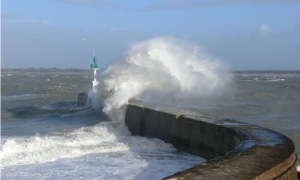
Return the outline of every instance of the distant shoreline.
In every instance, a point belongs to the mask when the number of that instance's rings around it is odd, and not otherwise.
[[[1,68],[1,72],[23,72],[21,71],[26,72],[91,72],[91,70],[89,69],[84,69],[68,68]]]
[[[91,72],[91,70],[89,69],[70,68],[55,68],[57,67],[51,68],[36,68],[30,67],[28,68],[1,68],[2,73],[3,72],[7,72],[7,71],[11,72],[16,71],[21,72],[19,71],[30,72]],[[241,73],[247,73],[251,74],[258,73],[300,73],[300,70],[231,70],[230,72],[238,74]],[[100,71],[102,71],[101,69]]]

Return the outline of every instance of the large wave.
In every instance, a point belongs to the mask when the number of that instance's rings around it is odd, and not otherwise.
[[[163,101],[181,103],[179,102],[198,101],[219,97],[226,92],[228,92],[231,82],[231,76],[226,66],[217,59],[208,54],[201,46],[181,40],[170,37],[160,37],[153,39],[136,43],[131,46],[124,60],[110,66],[102,73],[100,82],[95,93],[93,95],[93,106],[97,108],[102,108],[104,112],[111,116],[115,113],[112,112],[119,109],[131,99],[135,98],[147,101]]]

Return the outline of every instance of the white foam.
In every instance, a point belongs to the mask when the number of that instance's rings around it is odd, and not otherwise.
[[[200,158],[183,153],[175,153],[171,150],[154,150],[152,146],[146,149],[141,151],[134,150],[130,152],[116,152],[95,154],[91,154],[75,158],[62,159],[41,164],[31,164],[24,166],[13,166],[7,167],[1,170],[1,177],[4,179],[50,179],[162,179],[162,178],[198,164],[202,163],[204,160]]]
[[[143,179],[147,178],[156,179],[160,179],[168,175],[204,162],[203,158],[197,157],[183,153],[178,152],[172,145],[157,139],[153,139],[131,136],[127,129],[110,122],[105,122],[93,127],[85,127],[66,132],[62,132],[46,136],[37,136],[18,138],[12,138],[6,139],[2,137],[0,154],[1,162],[1,177],[5,179],[79,179]]]
[[[124,150],[127,148],[121,144],[116,143],[115,140],[116,139],[115,135],[108,132],[106,128],[96,126],[92,128],[82,128],[78,130],[61,135],[57,136],[45,136],[43,137],[37,136],[26,138],[19,138],[9,139],[1,145],[1,152],[0,156],[2,161],[2,166],[17,165],[24,164],[37,163],[55,160],[61,158],[72,157],[76,157],[80,156],[84,154],[95,152],[101,152],[117,150]],[[93,147],[105,142],[106,140],[108,144],[113,143],[114,147],[109,146],[96,148],[87,148],[89,147]]]
[[[49,95],[35,94],[23,94],[21,95],[4,96],[1,96],[1,100],[4,101],[20,100],[36,99],[37,98],[47,97]]]
[[[158,140],[149,139],[130,136],[130,133],[124,128],[119,127],[115,128],[113,123],[101,123],[101,125],[90,127],[85,127],[72,131],[54,135],[42,136],[37,135],[32,137],[2,139],[0,156],[2,165],[3,167],[7,166],[37,163],[42,163],[50,161],[54,161],[63,158],[79,157],[91,153],[101,153],[125,151],[137,149],[150,148],[167,149],[169,148],[174,149],[171,145]]]
[[[285,79],[271,79],[269,80],[264,81],[266,82],[278,82],[285,81]]]
[[[116,109],[118,109],[128,102],[132,98],[139,98],[145,100],[163,99],[170,101],[179,101],[199,100],[202,98],[214,98],[219,96],[227,90],[231,81],[231,76],[228,72],[225,66],[216,59],[205,53],[203,49],[199,46],[176,39],[172,38],[161,37],[132,45],[124,61],[118,63],[111,66],[102,74],[102,78],[98,87],[98,94],[92,99],[97,103],[93,103],[94,107],[99,108],[104,107],[103,111],[110,115]]]

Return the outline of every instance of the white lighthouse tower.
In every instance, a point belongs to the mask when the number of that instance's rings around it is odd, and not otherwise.
[[[93,85],[93,89],[95,90],[95,85],[96,87],[99,83],[99,81],[97,81],[96,76],[97,70],[99,70],[95,54],[95,49],[94,52],[93,63],[91,64],[91,68],[94,72],[94,80],[92,81]]]

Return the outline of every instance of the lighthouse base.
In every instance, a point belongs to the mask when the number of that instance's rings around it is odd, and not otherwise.
[[[77,102],[78,106],[82,106],[86,105],[88,97],[88,93],[86,92],[82,92],[78,93],[78,101]]]
[[[99,81],[94,80],[93,82],[92,80],[93,86],[94,89],[99,83]]]

